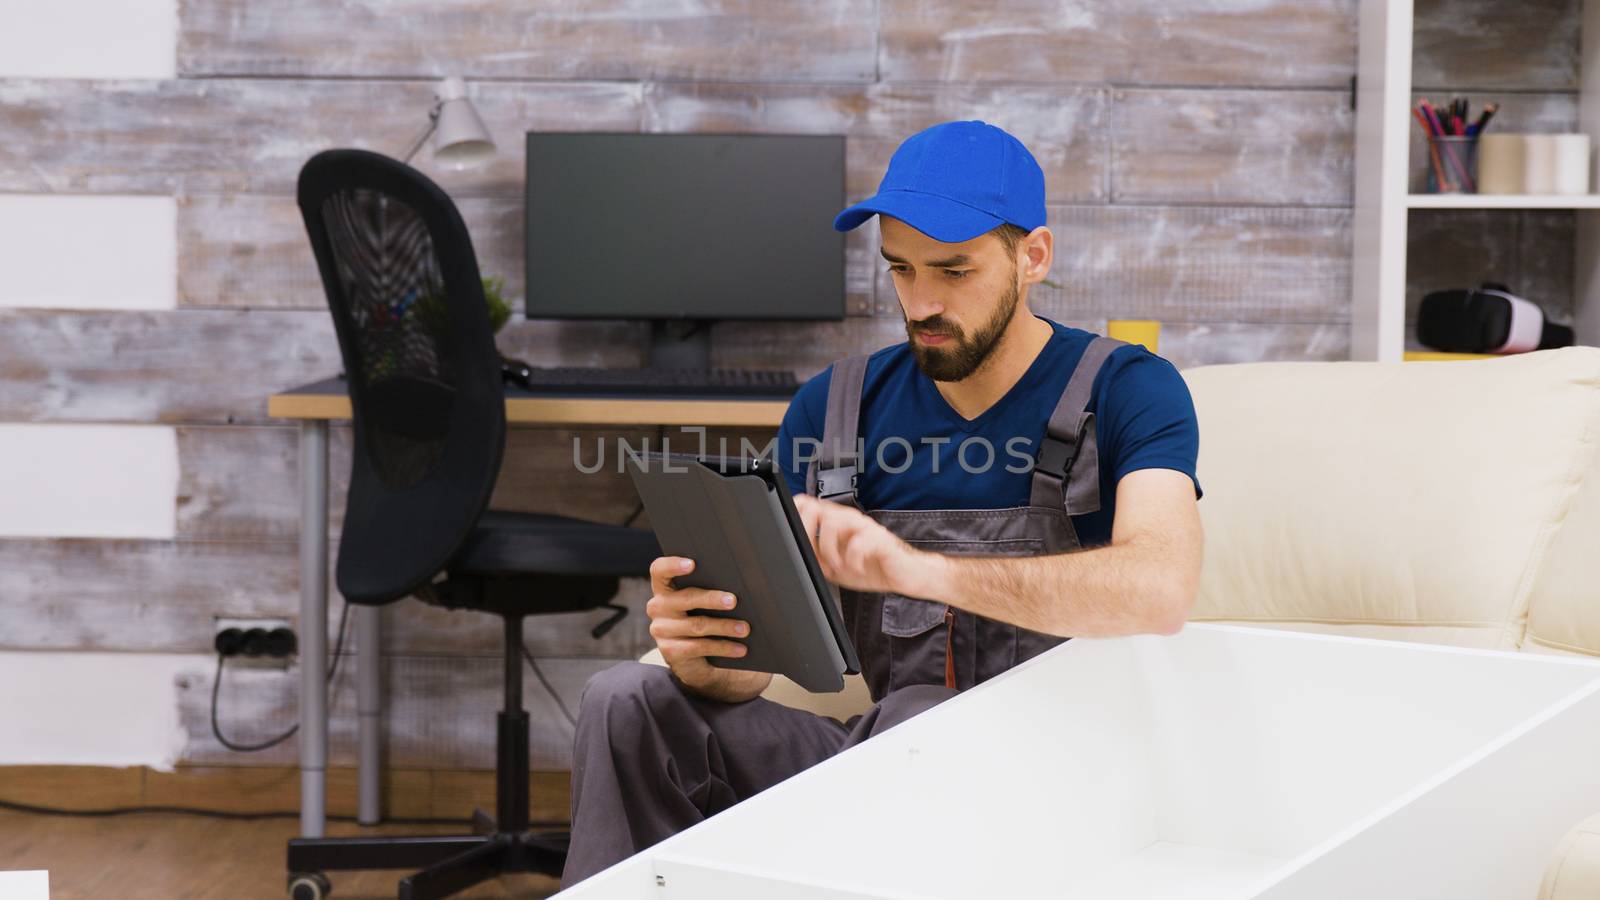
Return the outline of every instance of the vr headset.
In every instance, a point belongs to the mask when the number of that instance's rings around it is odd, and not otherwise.
[[[1571,327],[1547,322],[1540,306],[1513,294],[1503,285],[1485,282],[1480,288],[1443,290],[1427,294],[1422,300],[1417,319],[1417,337],[1420,343],[1439,351],[1506,354],[1568,346],[1574,343],[1574,331]]]

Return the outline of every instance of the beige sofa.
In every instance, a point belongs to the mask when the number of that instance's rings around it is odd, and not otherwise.
[[[1580,347],[1478,361],[1397,363],[1323,362],[1251,363],[1197,367],[1184,371],[1202,426],[1198,477],[1207,494],[1200,504],[1207,538],[1203,578],[1193,619],[1515,651],[1600,656],[1600,348]],[[1600,814],[1575,826],[1554,851],[1538,900],[1600,897]],[[869,701],[859,677],[840,695],[814,696],[779,677],[764,696],[841,719],[865,709]]]

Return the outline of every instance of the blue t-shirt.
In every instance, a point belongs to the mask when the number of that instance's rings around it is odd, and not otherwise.
[[[982,509],[1027,506],[1031,495],[1031,465],[1049,419],[1086,347],[1096,334],[1052,322],[1053,334],[1018,382],[994,404],[970,422],[953,409],[918,367],[907,342],[873,352],[865,372],[860,424],[865,454],[856,486],[861,509]],[[1082,547],[1110,544],[1117,482],[1129,472],[1150,467],[1182,471],[1194,481],[1197,500],[1203,494],[1195,474],[1199,436],[1195,411],[1186,383],[1171,363],[1136,344],[1116,348],[1096,377],[1087,410],[1096,413],[1101,509],[1072,519]],[[779,432],[775,454],[793,493],[805,492],[806,459],[818,457],[832,367],[805,383],[790,403]]]

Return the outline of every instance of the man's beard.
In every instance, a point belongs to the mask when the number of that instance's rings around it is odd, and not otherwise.
[[[1015,313],[1021,297],[1014,278],[1007,292],[991,318],[970,338],[965,336],[958,325],[949,322],[937,315],[913,324],[906,319],[906,329],[915,360],[922,372],[935,381],[952,382],[964,379],[973,373],[988,359]],[[926,334],[950,335],[952,340],[938,346],[928,346],[917,341],[916,336],[918,332]]]

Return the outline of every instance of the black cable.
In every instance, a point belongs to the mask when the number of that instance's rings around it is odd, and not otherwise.
[[[0,800],[0,809],[28,814],[73,817],[110,817],[123,815],[150,814],[192,815],[201,817],[234,820],[253,820],[287,818],[299,818],[301,812],[290,810],[255,812],[237,812],[175,806],[147,806],[123,807],[89,810],[79,810],[40,806]],[[385,817],[382,824],[417,825],[462,825],[472,822],[471,818],[401,818]],[[529,823],[535,827],[564,827],[571,824],[563,820],[537,820]],[[324,816],[327,821],[358,822],[358,817],[351,815],[330,815]]]
[[[528,650],[525,643],[520,646],[524,657],[547,692],[555,702],[570,726],[575,730],[577,722],[560,697],[539,667],[534,658]]]
[[[0,809],[32,814],[83,817],[102,817],[133,814],[182,814],[233,820],[252,820],[276,818],[297,818],[301,813],[289,810],[252,813],[231,812],[172,806],[145,806],[112,808],[97,810],[75,810],[31,805],[0,800]],[[211,695],[210,718],[213,734],[224,747],[237,752],[258,752],[278,745],[295,735],[299,727],[298,723],[282,734],[259,744],[237,744],[221,734],[218,717],[218,698],[225,658],[220,653]],[[520,646],[524,657],[569,724],[576,729],[576,720],[524,644]],[[336,642],[327,678],[329,685],[335,680],[347,631],[349,605],[347,601],[342,609]],[[462,824],[463,819],[413,818],[385,818],[385,823],[422,825],[435,824]],[[540,820],[529,823],[535,827],[564,827],[571,823],[557,820]],[[326,815],[328,821],[358,821],[355,816]]]
[[[624,526],[632,526],[645,511],[644,503],[641,501],[636,504],[635,510],[621,523]],[[658,445],[664,450],[666,439],[665,434],[666,426],[660,424],[657,428]]]
[[[645,508],[641,501],[636,506],[633,512],[623,521],[622,525],[631,527],[644,512]]]
[[[253,820],[300,817],[300,811],[288,810],[257,812],[234,812],[175,806],[146,806],[120,807],[92,810],[79,810],[49,807],[0,800],[0,809],[29,814],[75,817],[106,817],[136,814],[175,814],[234,820]],[[252,752],[274,746],[294,735],[298,729],[298,724],[271,741],[255,745],[237,745],[223,737],[218,729],[217,712],[217,698],[223,658],[219,655],[218,676],[213,685],[211,715],[213,733],[224,746],[242,752]],[[405,818],[385,817],[383,824],[418,825],[458,825],[471,822],[472,818]],[[349,606],[347,602],[342,609],[338,635],[327,680],[331,684],[335,676],[347,629]],[[523,652],[541,682],[554,698],[569,722],[573,721],[566,708],[524,646]],[[570,822],[562,820],[534,820],[529,823],[531,827],[558,828],[570,826]],[[327,814],[324,818],[329,821],[360,822],[356,816]]]
[[[225,748],[237,752],[257,752],[277,746],[295,735],[300,727],[298,722],[283,733],[266,741],[255,744],[238,744],[225,737],[220,731],[218,700],[225,659],[219,652],[217,668],[213,681],[210,703],[210,722],[213,735]],[[332,685],[336,675],[345,637],[350,604],[347,600],[342,607],[336,642],[325,683]]]

